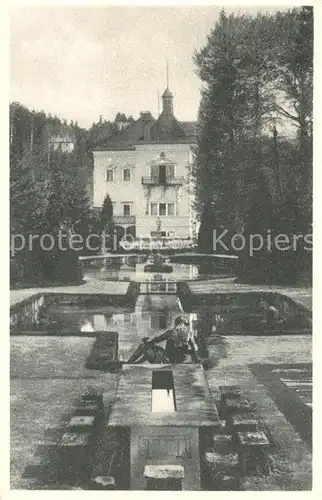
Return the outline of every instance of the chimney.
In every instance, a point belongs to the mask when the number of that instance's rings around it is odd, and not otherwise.
[[[144,141],[149,141],[150,139],[150,122],[152,121],[152,117],[150,112],[148,111],[142,111],[140,114],[142,120],[143,126],[143,135]]]

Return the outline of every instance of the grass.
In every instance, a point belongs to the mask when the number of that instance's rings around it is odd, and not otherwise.
[[[117,385],[119,374],[106,374],[85,368],[86,360],[92,349],[95,338],[67,337],[22,337],[11,337],[11,488],[16,489],[28,489],[28,483],[21,479],[21,474],[36,450],[37,442],[42,439],[46,427],[67,423],[82,393],[91,386],[104,391],[109,398],[113,399]],[[278,408],[258,379],[252,373],[250,365],[256,363],[268,364],[303,363],[311,362],[311,336],[259,337],[232,336],[226,337],[214,336],[209,346],[210,357],[212,362],[211,367],[207,372],[208,381],[215,397],[219,398],[219,385],[240,385],[245,392],[255,403],[275,444],[271,454],[272,472],[269,477],[247,477],[243,483],[243,490],[310,490],[312,457],[309,450]],[[120,348],[125,343],[131,350],[138,341],[137,337],[122,335]]]
[[[210,358],[215,360],[207,374],[208,382],[218,401],[220,396],[217,388],[221,385],[239,385],[245,394],[255,405],[274,445],[270,452],[271,466],[272,471],[268,477],[262,476],[246,477],[242,483],[242,489],[249,491],[298,490],[307,490],[311,489],[312,461],[312,455],[309,448],[302,440],[298,434],[279,409],[260,380],[255,377],[252,371],[251,364],[255,363],[280,365],[288,363],[310,363],[312,359],[312,338],[308,336],[252,337],[231,336],[224,338],[225,346],[222,357],[215,341],[213,345],[209,345]]]
[[[56,427],[62,424],[67,423],[72,414],[74,407],[80,398],[81,394],[91,387],[104,391],[110,398],[114,397],[118,379],[118,375],[89,370],[84,367],[86,359],[91,350],[95,338],[23,337],[13,337],[11,341],[11,433],[10,437],[11,459],[11,489],[28,489],[28,481],[22,479],[21,475],[24,469],[31,460],[37,446],[37,441],[41,441],[46,427]]]

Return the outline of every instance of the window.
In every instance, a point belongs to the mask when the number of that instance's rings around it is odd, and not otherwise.
[[[114,180],[114,170],[112,169],[107,169],[106,172],[106,181],[109,182],[113,182]]]
[[[160,216],[164,216],[167,215],[166,210],[166,203],[160,203],[159,206],[159,214]]]
[[[164,184],[166,183],[166,166],[164,165],[160,165],[159,168],[159,183],[163,185]]]
[[[161,236],[161,238],[165,238],[166,236],[166,231],[162,231],[158,233],[157,231],[151,231],[150,233],[150,237],[152,238],[156,238],[157,236]]]
[[[158,166],[156,165],[152,165],[151,168],[150,172],[151,176],[151,178],[157,179],[158,177]]]
[[[123,204],[123,215],[126,216],[130,216],[131,214],[131,204],[127,203],[125,204]]]
[[[167,178],[170,179],[174,177],[174,165],[167,165],[166,172]]]
[[[126,182],[131,180],[131,169],[129,168],[124,168],[123,171],[123,181]]]
[[[166,184],[167,180],[172,179],[175,175],[175,168],[174,164],[170,164],[166,165],[162,164],[160,165],[151,165],[150,170],[150,174],[151,178],[155,179],[161,184]]]
[[[157,216],[158,214],[158,204],[156,203],[151,203],[151,215],[154,216],[152,215]]]
[[[168,215],[170,216],[174,216],[175,214],[175,207],[174,203],[168,203]]]
[[[150,215],[153,216],[175,216],[175,203],[151,203],[150,206]]]

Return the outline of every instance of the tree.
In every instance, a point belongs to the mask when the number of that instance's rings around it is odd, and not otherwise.
[[[104,231],[108,236],[107,242],[110,246],[112,244],[113,234],[113,204],[109,195],[107,194],[104,199],[100,216],[99,223],[99,229],[101,236]]]
[[[244,227],[245,232],[255,231],[264,233],[273,224],[272,230],[287,224],[285,214],[290,217],[287,230],[304,230],[309,226],[311,205],[312,129],[312,9],[300,8],[274,14],[259,14],[255,17],[242,15],[227,15],[222,11],[219,19],[208,37],[206,45],[194,55],[198,73],[203,83],[198,121],[199,122],[195,164],[192,171],[195,182],[196,208],[201,219],[200,236],[209,230],[208,214],[210,204],[213,222],[226,228]],[[297,124],[299,131],[296,140],[278,136],[277,125],[283,119],[292,121]],[[265,276],[265,261],[269,260],[267,255],[262,254],[262,271]],[[206,237],[203,242],[206,249],[209,245]]]
[[[306,212],[307,224],[311,221],[312,193],[312,164],[313,100],[313,7],[306,6],[299,9],[293,9],[285,13],[280,13],[276,16],[276,20],[280,36],[280,48],[276,62],[278,69],[275,84],[284,97],[285,106],[276,104],[277,111],[297,128],[297,133],[299,153],[299,160],[303,190],[300,202],[302,209]]]
[[[69,267],[74,261],[74,276],[78,275],[76,257],[69,252],[65,259],[60,258],[56,248],[51,252],[46,253],[40,248],[39,239],[42,234],[48,233],[54,237],[61,228],[71,232],[84,223],[89,215],[89,203],[87,189],[90,159],[83,129],[79,129],[75,149],[72,154],[66,154],[48,151],[48,125],[57,127],[59,132],[60,121],[56,118],[46,116],[44,112],[32,112],[18,103],[11,103],[10,108],[10,222],[12,235],[21,234],[28,242],[31,235],[36,237],[31,249],[26,248],[11,257],[11,283],[36,285],[42,283],[47,279],[53,279],[55,273],[50,276],[50,264],[55,272],[55,259],[60,259],[62,267],[64,259],[69,261]]]

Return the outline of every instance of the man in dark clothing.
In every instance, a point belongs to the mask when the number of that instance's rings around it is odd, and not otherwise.
[[[194,362],[199,362],[198,350],[193,333],[190,329],[189,321],[183,316],[178,316],[175,321],[174,328],[167,330],[160,335],[155,337],[150,340],[146,339],[143,342],[127,361],[129,364],[142,362],[146,359],[151,363],[164,363],[168,362],[173,363],[183,363],[188,362],[190,356]],[[160,349],[164,350],[160,346],[156,346],[150,350],[148,348],[166,340],[166,347],[163,356]],[[161,361],[152,361],[154,348],[156,349],[155,356],[156,359],[164,359]]]

